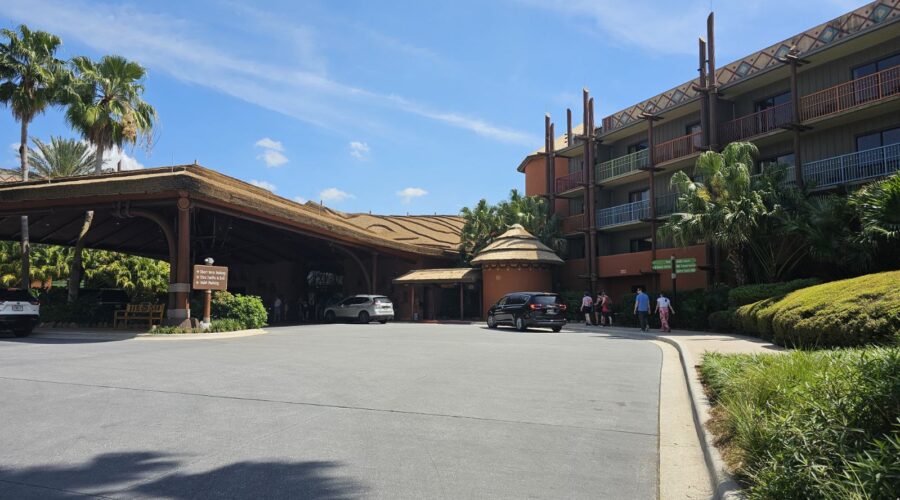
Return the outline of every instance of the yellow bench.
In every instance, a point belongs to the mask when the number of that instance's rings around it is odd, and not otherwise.
[[[152,327],[154,324],[158,325],[162,322],[165,306],[162,304],[128,304],[125,310],[115,311],[114,320],[114,328],[127,327],[130,322],[146,322],[148,328]]]

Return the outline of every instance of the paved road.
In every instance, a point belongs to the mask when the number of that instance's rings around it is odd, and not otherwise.
[[[104,497],[201,498],[655,498],[657,493],[658,407],[661,351],[650,342],[594,336],[586,333],[520,333],[460,325],[371,324],[272,328],[269,334],[243,338],[207,340],[136,339],[104,342],[0,338],[0,498],[63,498],[93,495]]]

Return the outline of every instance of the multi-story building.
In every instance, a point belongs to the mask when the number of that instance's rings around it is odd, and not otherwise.
[[[584,125],[573,127],[569,110],[566,134],[556,137],[548,117],[546,146],[525,158],[517,168],[526,175],[526,193],[549,196],[569,241],[569,255],[557,283],[564,289],[605,289],[615,296],[640,286],[669,289],[669,273],[652,271],[651,262],[656,259],[696,258],[698,272],[678,275],[678,289],[701,288],[715,280],[716,258],[705,244],[680,249],[656,236],[656,229],[674,209],[675,196],[669,184],[673,173],[683,169],[690,175],[698,156],[705,150],[718,150],[732,141],[752,141],[759,149],[758,171],[775,162],[790,165],[789,178],[815,191],[838,190],[900,171],[900,0],[876,1],[724,66],[716,67],[713,16],[709,17],[706,40],[698,41],[699,77],[603,118],[598,127],[593,118],[593,102],[585,91]]]

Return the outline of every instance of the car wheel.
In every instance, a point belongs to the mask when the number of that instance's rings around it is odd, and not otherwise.
[[[492,316],[492,314],[488,316],[487,320],[487,324],[488,328],[492,329],[496,329],[498,325],[497,324],[493,314]]]
[[[515,319],[515,326],[518,331],[523,332],[527,330],[527,326],[525,320],[522,316],[520,316]]]
[[[557,333],[561,331],[562,327],[560,326],[555,326],[557,327],[552,327],[552,331],[555,333]]]
[[[334,312],[335,311],[327,311],[325,315],[325,322],[328,323],[333,323],[335,320],[336,316]]]
[[[385,324],[389,321],[387,320],[379,320],[379,323],[384,324]]]
[[[358,318],[359,322],[363,324],[367,324],[370,322],[370,318],[369,314],[365,311],[363,311],[359,313]]]

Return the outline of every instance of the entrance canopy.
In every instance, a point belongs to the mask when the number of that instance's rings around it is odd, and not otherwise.
[[[426,269],[414,270],[399,277],[393,280],[393,284],[450,284],[459,283],[468,284],[475,283],[480,279],[481,273],[479,269],[471,268],[454,268],[450,269]]]

